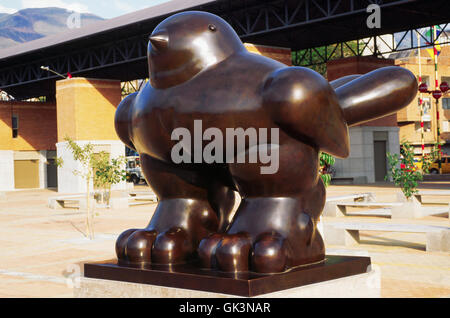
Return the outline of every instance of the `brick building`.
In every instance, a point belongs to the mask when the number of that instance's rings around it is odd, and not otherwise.
[[[441,134],[440,139],[444,143],[443,152],[450,155],[450,94],[446,94],[439,101],[439,122],[437,121],[435,100],[428,94],[423,94],[423,104],[424,114],[423,118],[424,124],[424,130],[425,152],[429,152],[430,148],[437,140],[437,128],[439,124]],[[406,107],[397,113],[398,124],[400,129],[399,133],[400,141],[404,140],[414,145],[417,156],[420,157],[422,152],[421,143],[421,126],[419,100],[419,94],[416,100]],[[424,48],[421,52],[421,61],[422,81],[428,85],[429,90],[434,90],[435,74],[434,60]],[[445,81],[450,84],[450,46],[443,46],[438,57],[438,80],[439,84]],[[396,65],[407,68],[419,78],[419,59],[417,50],[407,52],[404,57],[400,54],[393,55],[396,57]]]
[[[56,115],[56,103],[0,101],[0,190],[8,190],[26,188],[35,188],[56,187],[56,167],[54,163],[56,155],[56,149],[55,145],[57,140]]]

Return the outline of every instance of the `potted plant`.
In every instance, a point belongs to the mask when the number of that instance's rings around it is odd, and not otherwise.
[[[419,181],[423,180],[423,174],[428,172],[430,166],[430,162],[434,162],[434,157],[436,153],[434,150],[432,152],[422,159],[422,165],[421,169],[416,164],[414,160],[414,148],[408,142],[404,141],[401,144],[400,154],[395,154],[387,153],[387,157],[390,170],[385,178],[387,180],[393,179],[392,180],[396,186],[399,186],[402,192],[399,198],[404,204],[400,206],[392,208],[392,218],[398,218],[421,217],[421,208],[420,203],[413,199],[413,195],[419,191],[417,189]]]

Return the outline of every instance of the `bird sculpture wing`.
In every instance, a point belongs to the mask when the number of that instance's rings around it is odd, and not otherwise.
[[[275,123],[286,133],[296,139],[319,148],[323,151],[338,157],[347,157],[349,153],[349,147],[348,128],[336,94],[326,79],[312,70],[300,67],[287,67],[273,72],[266,80],[263,90],[263,105],[269,112]]]
[[[134,150],[136,150],[131,138],[130,121],[130,111],[138,93],[137,92],[129,95],[122,100],[118,106],[115,115],[115,129],[118,136],[125,145]]]
[[[408,70],[398,67],[385,67],[363,75],[350,75],[328,83],[321,75],[307,68],[295,67],[288,67],[273,72],[266,80],[263,90],[263,104],[269,111],[276,124],[286,133],[296,139],[312,145],[327,153],[343,158],[349,155],[349,146],[348,127],[391,114],[408,105],[416,97],[417,83],[414,75]]]
[[[347,77],[331,82],[331,85],[337,86],[335,90],[338,97],[341,108],[343,109],[345,118],[349,126],[355,125],[394,113],[406,106],[415,98],[418,89],[416,77],[408,70],[404,68],[393,66],[381,68],[360,76],[355,76],[354,79],[340,85]]]

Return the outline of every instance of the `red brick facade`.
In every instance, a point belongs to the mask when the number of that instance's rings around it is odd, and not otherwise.
[[[57,141],[56,107],[55,103],[26,102],[6,101],[0,101],[0,150],[13,150],[17,151],[42,150],[55,150],[55,144]],[[18,115],[18,134],[17,138],[13,138],[12,133],[12,115]]]

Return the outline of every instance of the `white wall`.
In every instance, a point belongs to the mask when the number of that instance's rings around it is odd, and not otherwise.
[[[73,170],[82,170],[82,165],[78,162],[74,161],[73,156],[70,150],[67,146],[68,142],[60,142],[56,144],[58,158],[62,158],[63,162],[63,166],[58,168],[58,192],[63,193],[79,193],[86,192],[86,181],[80,176],[73,175]],[[89,143],[90,143],[102,150],[104,149],[110,151],[111,158],[115,158],[125,155],[125,146],[121,141],[111,140],[92,140],[88,141],[76,141],[81,147]],[[112,189],[117,190],[126,189],[126,182],[122,182],[113,186]],[[91,190],[92,188],[92,180],[91,182]]]
[[[9,191],[14,190],[14,151],[10,150],[1,150],[0,153],[0,191]]]
[[[388,137],[387,141],[386,152],[395,153],[399,153],[399,127],[385,127],[359,126],[349,128],[350,142],[350,154],[348,158],[344,159],[338,159],[337,157],[334,167],[336,171],[335,178],[354,178],[354,183],[371,183],[375,182],[374,146],[374,132],[387,132]]]

